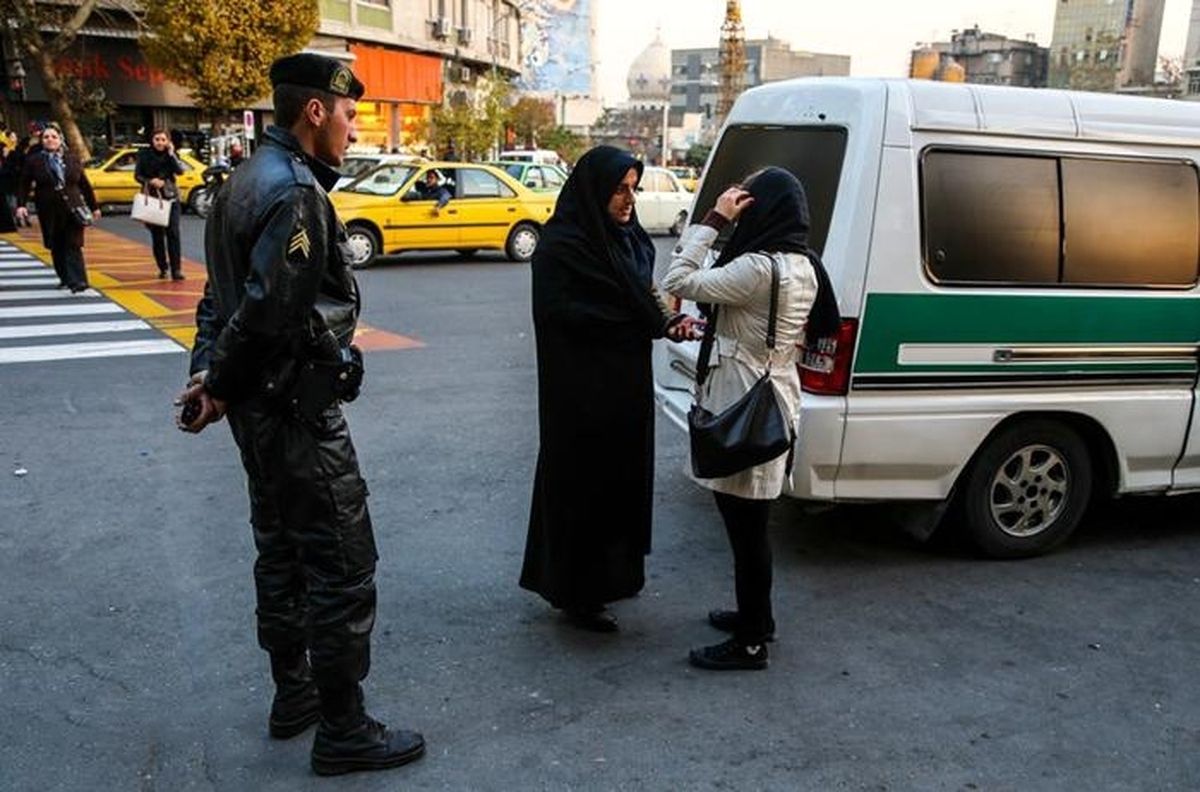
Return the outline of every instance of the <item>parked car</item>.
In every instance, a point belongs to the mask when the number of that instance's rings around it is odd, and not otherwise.
[[[421,156],[405,154],[381,154],[349,153],[344,157],[342,165],[337,169],[342,176],[335,185],[333,189],[338,190],[370,171],[384,164],[413,164],[427,161]]]
[[[824,260],[843,320],[836,340],[811,340],[799,363],[803,394],[790,493],[807,501],[893,502],[910,532],[927,538],[938,525],[961,532],[988,557],[1022,557],[1047,552],[1067,539],[1095,498],[1200,491],[1200,363],[1200,104],[1138,97],[923,81],[822,78],[771,83],[743,92],[729,115],[693,211],[698,217],[712,207],[724,186],[769,163],[790,170],[805,184],[811,211],[810,247]],[[655,351],[657,395],[668,417],[685,429],[694,386],[696,344],[661,345]]]
[[[555,165],[521,162],[497,161],[486,163],[505,171],[513,178],[523,185],[536,192],[549,191],[556,192],[561,190],[567,179],[567,172],[560,167]]]
[[[679,180],[682,186],[687,190],[691,192],[695,192],[698,180],[698,173],[696,168],[689,166],[671,166],[669,169]]]
[[[660,167],[646,167],[638,187],[636,210],[639,221],[647,231],[679,235],[687,223],[688,212],[694,196],[681,185],[677,177],[668,169]]]
[[[555,150],[540,149],[520,149],[500,151],[499,160],[507,162],[525,162],[555,165],[562,167],[566,164]]]
[[[138,153],[145,146],[131,146],[114,150],[105,156],[92,160],[85,169],[86,175],[94,190],[97,202],[102,206],[131,204],[134,196],[142,189],[134,177],[134,173]],[[178,149],[177,154],[186,167],[185,172],[177,176],[176,181],[183,205],[191,210],[195,209],[195,201],[202,197],[202,191],[196,190],[204,184],[202,173],[207,166],[189,149]]]
[[[415,250],[455,250],[467,258],[480,249],[501,249],[514,261],[528,261],[534,253],[542,226],[552,213],[556,196],[551,193],[536,193],[520,184],[505,172],[486,165],[455,162],[427,162],[416,164],[383,164],[330,196],[336,209],[347,228],[352,267],[369,267],[379,255]],[[438,173],[440,183],[451,192],[451,201],[438,212],[433,199],[421,196],[414,188],[432,169]]]

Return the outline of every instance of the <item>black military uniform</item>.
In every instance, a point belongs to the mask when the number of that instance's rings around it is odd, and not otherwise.
[[[197,334],[191,362],[192,373],[205,372],[205,388],[212,397],[228,402],[227,414],[248,477],[253,531],[258,554],[255,569],[259,644],[269,653],[277,690],[269,721],[272,737],[293,737],[321,717],[313,752],[313,768],[325,774],[394,766],[420,755],[424,746],[419,734],[387,730],[364,713],[360,683],[368,673],[376,600],[374,573],[377,556],[363,482],[346,422],[337,402],[357,395],[355,376],[361,377],[361,359],[350,346],[360,309],[358,289],[342,251],[346,235],[326,194],[340,174],[306,154],[290,131],[270,126],[258,150],[233,175],[217,196],[204,236],[209,280],[197,309]],[[364,88],[345,66],[317,55],[297,55],[279,60],[271,69],[272,82],[319,88],[335,95],[360,97]]]

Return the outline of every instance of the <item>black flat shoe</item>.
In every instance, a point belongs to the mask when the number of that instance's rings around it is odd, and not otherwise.
[[[167,272],[164,270],[159,270],[158,273],[158,279],[165,279],[167,276]]]
[[[618,631],[619,627],[616,617],[610,612],[602,608],[598,610],[570,609],[565,611],[568,621],[577,628],[598,633],[614,633]]]
[[[691,650],[689,657],[690,664],[698,668],[721,671],[732,670],[762,670],[768,668],[768,651],[765,644],[742,644],[733,638],[719,644]]]
[[[739,616],[738,611],[722,609],[715,609],[708,612],[708,621],[710,625],[719,630],[729,633],[735,633],[739,627]],[[765,637],[765,642],[773,642],[775,638],[774,625],[772,624],[770,633]]]
[[[180,281],[185,280],[185,275],[181,272],[173,272],[170,278],[174,281]]]

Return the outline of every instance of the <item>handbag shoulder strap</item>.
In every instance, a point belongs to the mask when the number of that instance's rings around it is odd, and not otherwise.
[[[698,355],[696,381],[698,387],[703,387],[709,372],[711,355],[715,340],[715,333],[719,305],[713,304],[709,313],[705,330]],[[771,254],[771,287],[767,333],[765,341],[768,349],[773,351],[776,341],[776,333],[780,279],[778,263],[775,256]]]
[[[778,261],[773,253],[770,257],[771,261],[771,290],[769,308],[768,326],[765,340],[767,348],[772,351],[775,347],[780,279]]]

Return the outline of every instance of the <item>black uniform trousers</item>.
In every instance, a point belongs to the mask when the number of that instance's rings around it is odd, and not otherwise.
[[[376,608],[374,573],[377,556],[366,499],[367,493],[346,422],[338,406],[329,407],[318,421],[311,424],[258,399],[232,406],[227,414],[248,477],[252,524],[258,555],[254,571],[257,595],[258,641],[274,658],[302,656],[306,647],[323,705],[332,698],[356,697],[359,683],[369,671],[370,639]]]

